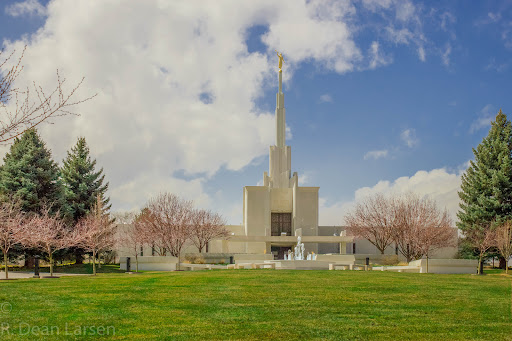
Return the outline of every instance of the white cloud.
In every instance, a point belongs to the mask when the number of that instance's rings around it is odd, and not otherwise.
[[[309,180],[309,175],[306,173],[304,173],[298,176],[298,180],[299,186],[303,186],[307,184],[308,184]]]
[[[256,2],[267,4],[266,9],[274,12],[268,31],[262,38],[263,42],[272,49],[276,48],[286,54],[285,62],[291,63],[292,68],[302,61],[308,59],[314,59],[322,62],[322,65],[328,69],[343,73],[354,69],[354,64],[362,59],[361,53],[352,38],[352,32],[346,21],[347,17],[353,15],[355,10],[349,2],[341,1],[313,1],[298,5],[296,1],[281,1],[277,2]]]
[[[426,61],[426,52],[424,47],[426,40],[423,30],[423,24],[420,13],[420,9],[416,7],[414,3],[408,0],[363,0],[362,3],[365,8],[370,11],[378,14],[387,22],[381,30],[389,40],[395,44],[403,44],[407,45],[412,44],[416,46],[418,57],[421,61]],[[394,13],[394,16],[389,16],[388,12]]]
[[[206,203],[203,183],[222,167],[231,170],[240,170],[254,159],[268,153],[268,146],[274,142],[274,113],[260,110],[255,103],[267,85],[275,86],[277,60],[274,49],[282,51],[285,57],[285,78],[289,78],[301,62],[308,60],[340,73],[350,71],[363,57],[352,37],[352,28],[346,22],[354,13],[352,6],[345,2],[331,1],[316,1],[300,3],[295,1],[225,2],[223,10],[219,10],[219,4],[182,1],[152,3],[131,0],[121,4],[83,0],[72,1],[54,0],[44,9],[47,16],[44,26],[34,34],[15,41],[3,41],[7,54],[13,50],[22,51],[24,45],[28,45],[23,62],[25,68],[16,85],[22,87],[35,81],[47,90],[56,84],[55,70],[66,76],[69,86],[76,84],[83,75],[87,78],[79,92],[85,97],[98,92],[97,97],[79,106],[80,117],[61,118],[54,126],[41,125],[40,132],[59,162],[79,136],[85,136],[93,154],[104,169],[111,186],[111,193],[115,210],[140,206],[156,191],[172,191],[185,196],[189,191]],[[262,40],[269,50],[265,53],[248,52],[246,42],[248,29],[256,25],[266,25],[268,29]],[[43,13],[34,1],[12,8],[12,13]],[[172,173],[182,170],[189,180],[177,179]],[[293,136],[287,126],[287,139]]]
[[[423,46],[419,46],[417,50],[417,52],[419,59],[423,62],[427,61],[426,60],[426,54],[425,50]]]
[[[373,159],[377,159],[386,157],[388,154],[388,150],[373,150],[375,151],[371,151],[367,152],[364,156],[364,160]]]
[[[458,192],[460,188],[462,171],[466,170],[461,168],[459,172],[455,173],[448,171],[444,168],[428,171],[421,170],[409,177],[406,176],[398,178],[393,181],[389,181],[381,180],[372,187],[362,187],[355,191],[353,199],[349,201],[328,204],[325,199],[320,199],[320,225],[335,225],[344,224],[343,218],[356,204],[359,201],[370,195],[378,193],[391,194],[397,194],[409,192],[413,192],[422,196],[427,196],[437,202],[438,206],[442,209],[447,209],[455,223],[456,219],[456,214],[459,208],[459,201]]]
[[[381,50],[377,41],[373,41],[371,45],[368,53],[370,60],[369,65],[369,69],[375,69],[378,67],[384,66],[389,64],[393,61],[391,57],[389,56],[384,55],[384,54]]]
[[[320,103],[332,103],[332,97],[328,94],[324,94],[320,96]]]
[[[490,104],[485,105],[480,111],[478,115],[479,117],[473,122],[472,123],[469,129],[469,133],[473,133],[483,128],[490,126],[492,120],[493,122],[495,114],[495,112],[494,107]]]
[[[497,22],[501,20],[501,13],[497,12],[497,13],[488,12],[488,14],[487,16],[491,22]]]
[[[506,71],[509,67],[511,65],[507,62],[502,63],[498,63],[494,57],[492,57],[489,62],[485,67],[484,69],[488,71],[491,70],[495,71],[499,73]]]
[[[321,0],[300,2],[293,0],[243,2],[239,1],[209,2],[173,1],[154,2],[130,0],[115,2],[52,0],[45,9],[38,1],[30,0],[8,6],[9,15],[38,15],[46,17],[44,25],[34,34],[15,41],[3,41],[7,56],[14,48],[19,52],[28,45],[23,61],[24,71],[15,85],[22,88],[34,81],[47,90],[56,84],[55,69],[64,75],[70,88],[84,76],[86,80],[79,92],[84,98],[97,92],[97,97],[79,106],[80,117],[59,118],[55,125],[42,125],[39,131],[59,162],[79,136],[85,136],[100,166],[104,167],[110,186],[114,210],[139,207],[156,191],[170,191],[186,196],[190,193],[207,206],[216,204],[205,193],[204,183],[221,168],[237,171],[268,152],[268,146],[274,142],[274,115],[257,106],[257,100],[268,86],[275,87],[277,60],[274,49],[281,51],[285,57],[284,78],[287,82],[302,62],[312,62],[323,69],[343,73],[367,67],[369,59],[376,68],[392,60],[385,58],[378,42],[368,51],[360,49],[353,38],[360,31],[354,6],[348,1]],[[395,30],[408,30],[412,35],[405,40],[414,44],[421,43],[423,34],[417,23],[418,14],[411,2],[399,10],[397,1],[373,1],[379,13],[389,11],[400,23]],[[260,38],[267,51],[249,52],[246,42],[250,28],[265,25],[266,33]],[[187,181],[172,175],[178,170],[187,176]],[[287,139],[292,137],[292,131],[287,127]],[[12,65],[5,64],[2,72]]]
[[[18,2],[12,4],[5,7],[5,13],[11,16],[16,17],[27,15],[30,16],[38,16],[42,17],[46,15],[46,8],[37,0],[28,0],[24,1]]]
[[[442,54],[442,61],[444,65],[448,67],[450,64],[450,56],[452,48],[451,49],[451,44],[447,43],[444,51]]]
[[[403,130],[400,136],[403,142],[410,148],[414,147],[419,141],[417,137],[416,138],[416,133],[415,129],[406,129],[404,130]]]

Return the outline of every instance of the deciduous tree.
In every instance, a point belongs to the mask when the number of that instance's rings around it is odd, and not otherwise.
[[[96,275],[96,258],[101,253],[110,250],[115,246],[116,240],[116,226],[109,216],[103,212],[101,196],[97,194],[97,201],[90,213],[80,220],[75,229],[75,230],[80,237],[80,243],[77,245],[92,253],[93,263],[93,274]]]
[[[438,207],[435,201],[427,197],[422,198],[412,193],[408,193],[395,198],[394,203],[395,220],[395,225],[393,229],[395,235],[394,239],[401,254],[405,257],[408,262],[415,259],[419,259],[426,255],[427,259],[427,272],[428,270],[428,259],[431,253],[440,248],[452,246],[456,246],[457,241],[456,230],[451,227],[452,221],[447,211],[441,211]]]
[[[495,229],[490,226],[496,223],[490,222],[485,221],[478,223],[474,223],[472,227],[467,229],[463,232],[466,238],[479,252],[479,257],[477,273],[483,276],[483,264],[485,257],[486,252],[492,247],[496,245],[496,238]]]
[[[151,234],[153,240],[162,248],[166,250],[173,256],[178,258],[178,265],[181,259],[181,253],[186,243],[191,239],[192,233],[191,225],[192,211],[192,202],[184,200],[173,194],[167,193],[163,193],[151,199],[150,199],[141,218],[141,223],[146,230]]]
[[[505,271],[508,275],[508,262],[512,255],[512,220],[507,220],[495,229],[495,244],[502,256],[506,262]]]
[[[58,214],[52,215],[49,208],[44,208],[40,214],[33,214],[22,227],[20,242],[25,246],[35,248],[47,254],[49,259],[50,271],[50,276],[53,276],[53,266],[54,260],[53,256],[56,251],[75,246],[80,242],[80,235],[66,225],[62,218]]]
[[[198,209],[192,211],[191,226],[191,239],[193,243],[198,249],[200,253],[205,249],[208,253],[208,245],[210,241],[221,238],[225,238],[229,236],[229,232],[225,227],[226,222],[221,215],[208,210]]]
[[[10,249],[16,244],[20,242],[21,236],[21,232],[23,228],[24,216],[16,202],[10,201],[0,203],[0,249],[2,250],[5,269],[5,278],[8,279],[8,258]]]
[[[119,230],[120,235],[118,241],[120,245],[125,247],[129,249],[133,253],[135,257],[136,267],[136,272],[138,272],[139,261],[138,257],[141,252],[142,248],[146,245],[152,245],[153,239],[150,228],[149,230],[146,225],[142,223],[142,212],[131,219],[127,220],[126,225],[120,232]]]
[[[19,136],[25,131],[32,128],[53,117],[63,116],[73,114],[70,110],[75,106],[90,99],[96,95],[83,99],[76,99],[76,94],[84,79],[84,78],[75,86],[70,91],[66,91],[65,83],[66,79],[61,78],[57,69],[56,77],[57,83],[54,89],[43,89],[34,82],[32,87],[27,86],[24,90],[16,86],[16,81],[24,69],[21,63],[26,49],[25,47],[17,61],[13,60],[16,50],[6,57],[0,50],[0,143],[8,141]]]
[[[386,248],[394,242],[394,235],[395,217],[393,197],[387,197],[380,193],[373,196],[367,197],[362,201],[357,203],[355,208],[345,216],[345,221],[348,226],[348,232],[357,237],[366,239],[378,249],[383,255]]]

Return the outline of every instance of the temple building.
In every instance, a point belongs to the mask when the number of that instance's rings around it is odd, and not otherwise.
[[[346,254],[347,250],[347,243],[352,244],[354,238],[345,236],[343,230],[332,227],[319,227],[319,187],[304,187],[298,185],[298,172],[292,172],[291,161],[291,146],[286,146],[286,116],[285,103],[282,82],[282,55],[279,54],[278,91],[276,95],[275,126],[275,145],[270,146],[269,155],[269,171],[263,173],[263,186],[244,186],[243,191],[243,225],[227,225],[232,234],[228,240],[212,242],[210,250],[214,252],[226,253],[273,254],[275,259],[280,259],[297,244],[297,237],[301,236],[307,253],[332,252]],[[349,252],[354,250],[352,246]]]

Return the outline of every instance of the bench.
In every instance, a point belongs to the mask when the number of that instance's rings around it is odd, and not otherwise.
[[[352,264],[329,264],[329,270],[337,270],[337,268],[341,268],[341,270],[348,270],[346,269],[352,270]]]

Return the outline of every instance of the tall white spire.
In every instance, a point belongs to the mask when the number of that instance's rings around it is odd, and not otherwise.
[[[276,110],[275,114],[276,124],[276,142],[274,146],[270,146],[269,161],[269,172],[264,172],[264,185],[273,188],[292,188],[297,182],[296,176],[291,174],[291,147],[286,145],[285,136],[286,138],[286,130],[284,100],[284,95],[282,91],[282,64],[284,60],[282,54],[278,53],[279,61],[279,89],[276,95]]]
[[[282,91],[282,64],[284,61],[282,54],[278,53],[279,61],[279,85],[278,92],[276,95],[276,146],[281,147],[285,147],[285,116],[284,99],[284,95]]]
[[[276,96],[276,114],[275,112],[276,120],[276,146],[281,147],[285,147],[285,129],[286,125],[285,120],[284,95],[282,91],[282,71],[280,68],[279,73],[279,90]]]

